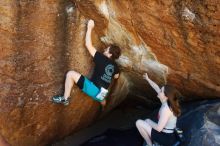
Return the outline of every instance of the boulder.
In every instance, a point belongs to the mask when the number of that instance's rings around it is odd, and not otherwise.
[[[71,104],[67,107],[52,104],[49,99],[54,95],[63,94],[65,76],[66,72],[73,69],[85,75],[91,76],[92,59],[85,47],[84,42],[87,20],[94,19],[96,25],[92,37],[95,47],[100,51],[113,42],[122,48],[122,55],[118,61],[121,69],[121,75],[119,79],[111,90],[106,111],[110,111],[126,98],[128,94],[133,95],[149,103],[156,103],[152,98],[153,92],[142,78],[143,72],[148,72],[151,78],[161,85],[165,83],[172,84],[182,91],[186,97],[185,100],[201,99],[203,97],[212,98],[220,95],[219,79],[220,59],[218,22],[219,16],[219,1],[175,1],[169,0],[165,1],[146,1],[142,0],[116,1],[101,0],[97,1],[85,0],[66,0],[62,1],[40,0],[23,0],[21,1],[0,1],[0,76],[0,124],[0,134],[13,146],[34,146],[45,145],[89,125],[100,115],[99,108],[99,103],[93,101],[74,86],[71,96]]]

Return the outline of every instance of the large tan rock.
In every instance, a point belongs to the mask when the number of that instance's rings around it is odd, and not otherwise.
[[[169,83],[175,85],[186,96],[186,100],[207,97],[207,98],[220,97],[220,81],[219,77],[220,63],[219,1],[210,0],[197,2],[193,1],[174,1],[168,0],[164,1],[128,0],[130,1],[104,0],[92,1],[88,0],[64,1],[37,0],[33,1],[24,0],[20,1],[6,1],[0,0],[0,6],[0,87],[0,133],[12,146],[39,146],[44,145],[88,125],[100,115],[98,103],[92,100],[75,87],[72,93],[71,104],[67,107],[55,105],[50,102],[50,97],[57,94],[62,94],[65,75],[68,70],[74,69],[85,75],[91,75],[90,70],[93,66],[92,59],[84,45],[86,25],[88,18],[94,19],[96,24],[93,34],[93,40],[95,47],[100,49],[106,47],[109,43],[114,43],[123,48],[122,56],[118,61],[122,70],[120,78],[112,89],[106,112],[112,109],[125,99],[128,92],[151,103],[153,91],[142,79],[143,72],[148,72],[151,78],[160,84]]]
[[[183,93],[189,97],[220,97],[220,80],[219,76],[220,72],[220,56],[219,39],[220,41],[219,21],[220,15],[219,10],[220,2],[215,0],[205,1],[174,1],[170,0],[162,1],[148,1],[144,0],[126,1],[112,1],[108,0],[92,1],[81,0],[76,2],[81,13],[85,16],[95,19],[99,26],[97,31],[101,39],[105,43],[115,43],[124,48],[122,57],[119,62],[126,70],[133,71],[139,74],[146,71],[149,72],[151,77],[162,84],[167,83],[173,84],[179,88]],[[138,86],[139,82],[134,82],[134,87]],[[137,79],[137,75],[136,78],[131,77],[136,81]],[[103,15],[105,19],[103,21]],[[106,27],[106,21],[108,25]]]

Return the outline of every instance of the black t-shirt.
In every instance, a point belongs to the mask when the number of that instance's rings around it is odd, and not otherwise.
[[[94,56],[93,60],[95,64],[95,66],[93,74],[91,80],[96,86],[100,88],[103,87],[107,90],[111,82],[114,77],[114,75],[119,73],[119,70],[117,64],[113,61],[101,53],[97,51],[96,52]]]

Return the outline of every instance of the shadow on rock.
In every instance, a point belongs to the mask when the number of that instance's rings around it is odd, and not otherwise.
[[[185,143],[181,146],[220,146],[220,138],[219,140],[220,134],[220,100],[209,100],[205,101],[193,102],[183,105],[182,116],[178,119],[177,126],[184,130],[184,136],[186,139]],[[139,134],[135,127],[131,129],[122,130],[110,129],[104,133],[89,140],[80,146],[137,146],[143,146],[143,140]],[[152,113],[152,118],[156,117],[157,111]]]

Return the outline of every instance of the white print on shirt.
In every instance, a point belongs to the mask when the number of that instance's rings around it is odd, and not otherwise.
[[[111,64],[110,64],[106,66],[105,69],[105,73],[104,73],[102,77],[101,75],[101,79],[108,83],[111,83],[112,74],[114,73],[114,66]]]

